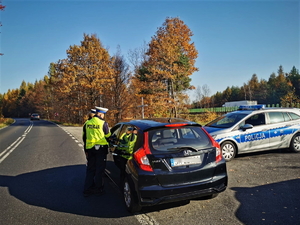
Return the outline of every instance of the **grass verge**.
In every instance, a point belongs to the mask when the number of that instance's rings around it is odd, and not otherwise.
[[[15,121],[13,119],[9,118],[0,118],[0,128],[2,128],[10,125]]]

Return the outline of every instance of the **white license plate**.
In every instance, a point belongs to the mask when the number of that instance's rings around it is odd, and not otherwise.
[[[201,159],[200,155],[196,156],[193,156],[177,158],[172,158],[170,159],[171,165],[172,167],[181,166],[197,164],[201,164]]]

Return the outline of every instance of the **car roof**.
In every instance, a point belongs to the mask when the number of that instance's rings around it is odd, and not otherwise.
[[[265,107],[267,108],[259,109],[245,109],[233,111],[228,113],[229,114],[233,113],[235,114],[239,113],[237,114],[254,114],[264,112],[276,111],[285,112],[294,112],[300,115],[300,109],[296,108],[286,108],[270,107]]]
[[[145,119],[142,119],[132,120],[128,122],[122,122],[118,124],[122,124],[133,125],[139,127],[140,129],[144,131],[149,130],[155,128],[159,128],[164,127],[167,125],[172,125],[176,126],[177,124],[180,126],[185,125],[201,126],[201,125],[195,122],[179,118],[149,118]]]

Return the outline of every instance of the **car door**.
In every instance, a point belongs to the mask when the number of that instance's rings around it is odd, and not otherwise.
[[[109,139],[109,153],[107,156],[106,171],[115,182],[118,182],[120,176],[120,172],[118,167],[115,165],[114,158],[113,154],[117,146],[119,134],[121,130],[122,124],[118,124],[111,128],[111,136]]]
[[[239,132],[240,134],[240,139],[239,152],[247,152],[268,149],[269,147],[269,142],[270,138],[268,126],[266,123],[266,117],[265,113],[257,113],[253,115],[244,119],[240,126]],[[247,129],[243,129],[244,124],[250,124],[254,127],[253,128]]]
[[[290,116],[289,116],[287,112],[282,112],[276,111],[278,112],[269,112],[268,115],[268,127],[270,135],[270,149],[285,148],[289,146],[291,137],[292,137],[294,130],[294,126],[293,128],[294,123]]]

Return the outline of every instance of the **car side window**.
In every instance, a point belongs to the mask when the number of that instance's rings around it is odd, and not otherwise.
[[[265,114],[263,113],[258,113],[260,114],[256,114],[250,117],[246,120],[245,119],[245,124],[250,124],[254,126],[262,125],[266,124],[265,119]]]
[[[112,131],[111,129],[111,134],[110,141],[112,144],[116,144],[118,141],[118,136],[120,132],[121,126],[121,125],[114,127]]]
[[[291,113],[290,111],[289,115],[291,116],[292,120],[296,120],[300,119],[300,116],[294,113]]]
[[[283,112],[283,116],[285,121],[290,121],[291,119],[288,114],[287,112]]]
[[[285,120],[282,112],[271,112],[267,113],[269,114],[270,123],[272,124],[277,123],[284,122]]]

